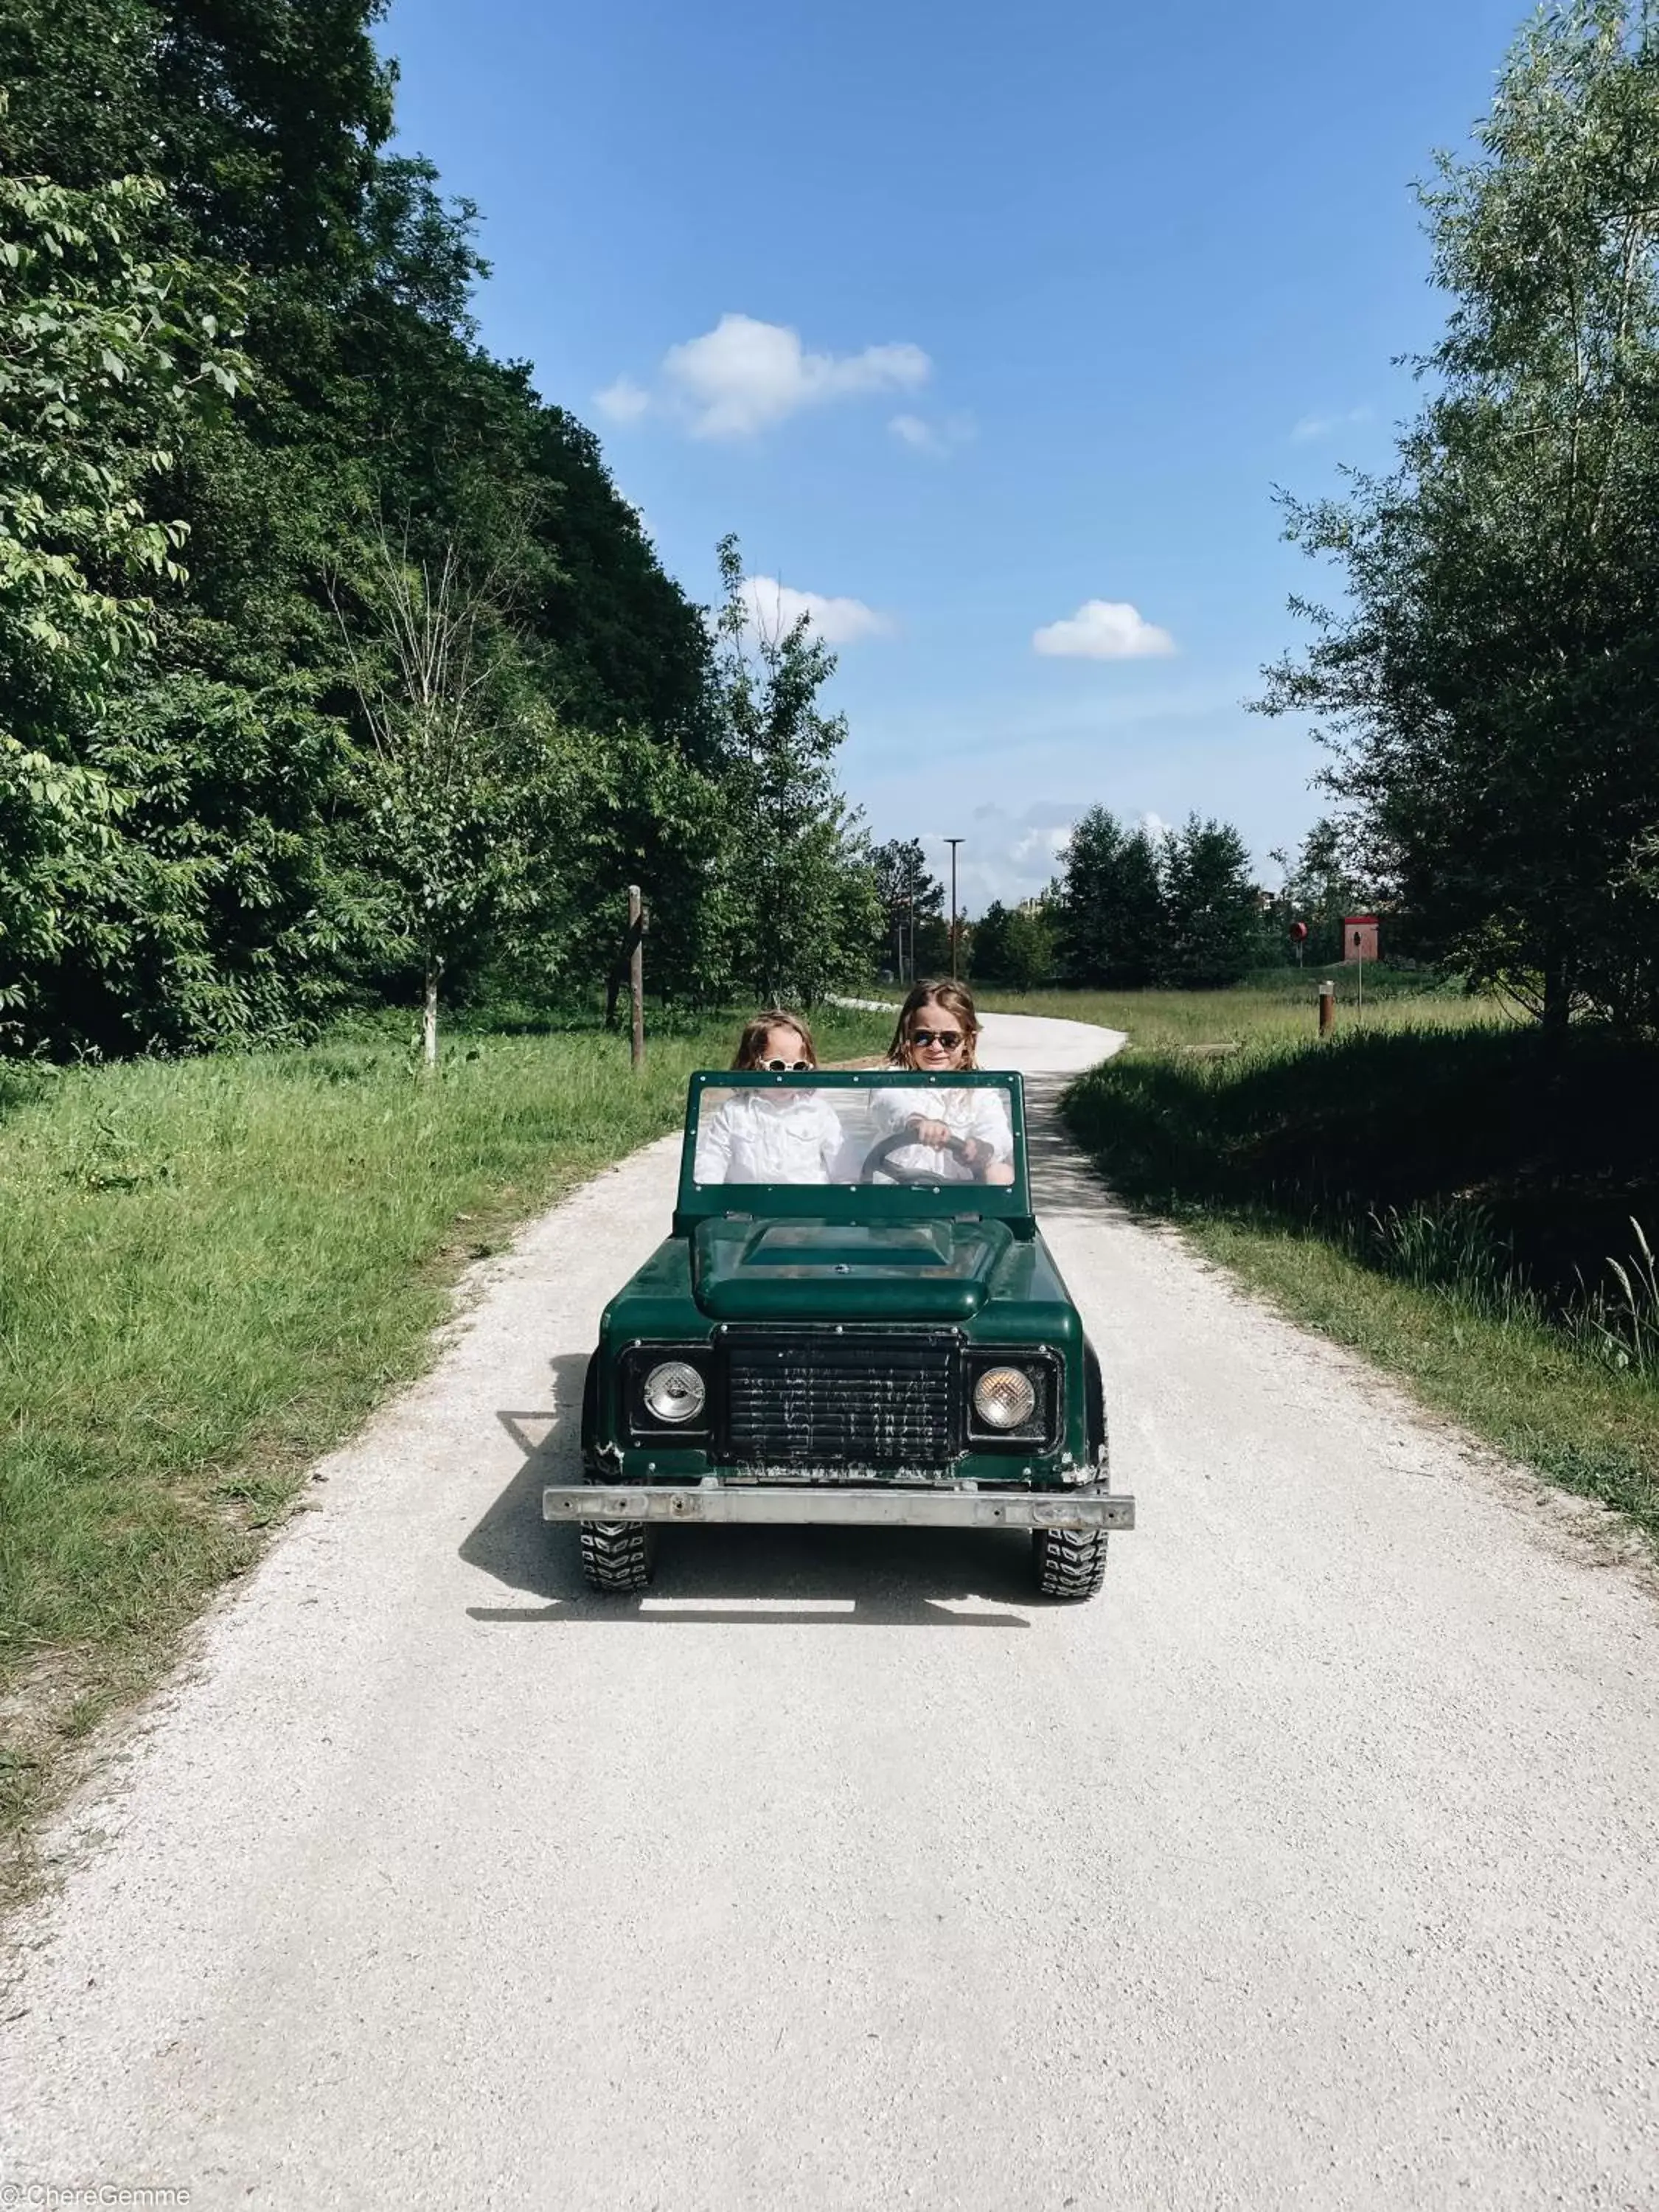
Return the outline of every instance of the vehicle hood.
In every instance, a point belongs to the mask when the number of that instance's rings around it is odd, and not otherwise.
[[[989,1294],[990,1278],[1012,1240],[1006,1224],[996,1220],[938,1220],[865,1225],[801,1220],[765,1224],[719,1218],[697,1224],[692,1242],[693,1293],[701,1310],[717,1321],[805,1320],[966,1322],[979,1311]]]

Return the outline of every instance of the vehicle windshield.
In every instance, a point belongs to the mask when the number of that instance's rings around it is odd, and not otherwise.
[[[693,1179],[698,1187],[745,1185],[1011,1186],[1017,1178],[1010,1079],[983,1078],[971,1084],[895,1073],[850,1085],[815,1084],[810,1077],[781,1077],[757,1084],[702,1085],[696,1128]]]

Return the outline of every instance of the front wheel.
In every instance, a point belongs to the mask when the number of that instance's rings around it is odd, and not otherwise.
[[[617,1595],[641,1591],[649,1586],[654,1570],[654,1532],[647,1522],[601,1522],[583,1521],[580,1525],[579,1537],[581,1569],[587,1586],[602,1594]]]
[[[1033,1532],[1033,1570],[1038,1592],[1045,1597],[1065,1601],[1087,1600],[1096,1595],[1102,1586],[1106,1565],[1107,1534],[1104,1530],[1070,1530],[1042,1528]]]

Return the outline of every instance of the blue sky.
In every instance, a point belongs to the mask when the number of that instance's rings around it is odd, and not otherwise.
[[[1441,318],[1410,189],[1437,144],[1462,144],[1522,15],[1515,0],[1189,0],[1186,8],[848,1],[830,9],[641,0],[560,10],[525,0],[396,0],[382,37],[401,67],[401,137],[481,206],[494,274],[478,304],[487,343],[534,364],[538,388],[598,429],[619,488],[641,509],[665,562],[700,599],[714,595],[714,541],[736,529],[751,574],[814,598],[842,658],[832,701],[850,720],[842,779],[878,836],[961,835],[964,908],[1040,889],[1066,824],[1097,800],[1132,818],[1216,813],[1237,823],[1256,854],[1297,840],[1320,808],[1306,732],[1244,713],[1261,666],[1300,635],[1284,602],[1320,578],[1280,538],[1272,488],[1334,489],[1338,461],[1382,465],[1412,388],[1392,357],[1430,343]]]

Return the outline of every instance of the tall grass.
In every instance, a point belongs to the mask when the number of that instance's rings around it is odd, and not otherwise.
[[[678,1125],[689,1071],[728,1059],[734,1024],[723,1020],[651,1042],[643,1078],[631,1074],[625,1040],[599,1035],[480,1036],[456,1043],[436,1080],[414,1073],[403,1044],[341,1040],[309,1049],[78,1070],[0,1073],[0,1695],[12,1692],[0,1748],[0,1814],[21,1814],[51,1771],[53,1735],[82,1728],[112,1692],[147,1677],[211,1587],[242,1565],[296,1488],[307,1460],[349,1431],[379,1395],[421,1369],[456,1273],[502,1243],[513,1222],[635,1146]],[[878,1049],[882,1018],[834,1012],[822,1025],[826,1058]]]

